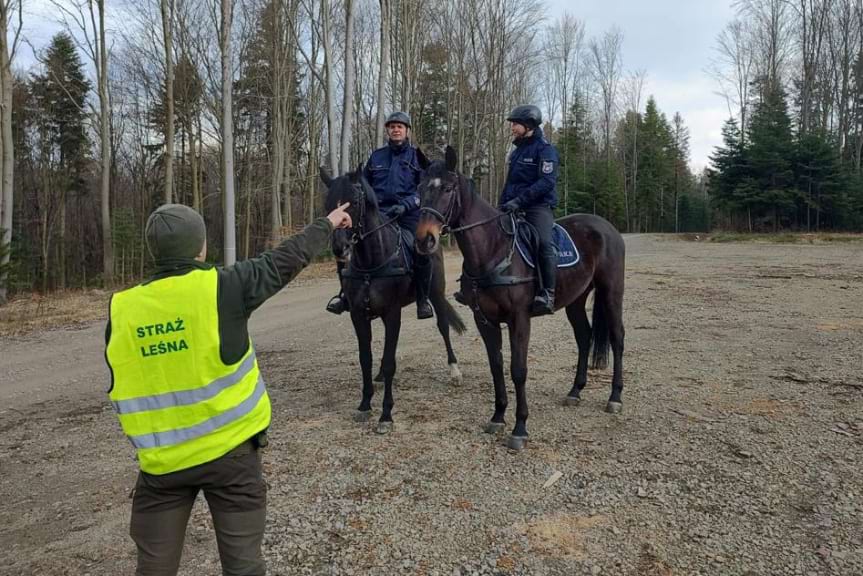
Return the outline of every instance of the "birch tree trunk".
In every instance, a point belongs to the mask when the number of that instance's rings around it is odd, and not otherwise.
[[[284,21],[282,17],[282,4],[280,0],[273,0],[270,5],[273,30],[271,41],[272,79],[273,100],[271,105],[272,117],[273,142],[271,164],[271,225],[270,236],[271,240],[274,244],[279,237],[282,224],[281,202],[282,198],[282,185],[284,174],[284,153],[285,139],[284,122],[282,101],[284,97],[282,92],[284,71],[284,53],[282,33]]]
[[[174,0],[161,0],[160,7],[162,23],[165,73],[165,128],[164,185],[164,204],[172,203],[173,191],[174,130],[174,74],[173,49]]]
[[[354,0],[345,0],[345,55],[342,122],[340,158],[340,173],[345,175],[350,169],[350,149],[354,111],[354,98],[356,67],[354,55],[354,34],[355,4]]]
[[[336,127],[335,82],[335,73],[333,67],[333,50],[331,34],[331,20],[329,1],[321,0],[322,41],[324,54],[326,85],[327,117],[328,132],[329,162],[331,174],[335,176],[339,174],[338,140]]]
[[[380,64],[378,80],[376,104],[377,108],[376,125],[375,148],[383,147],[385,136],[385,108],[387,73],[390,67],[390,0],[379,0],[380,6]]]
[[[232,104],[232,84],[233,74],[232,70],[231,35],[233,12],[232,0],[221,0],[221,57],[222,79],[221,83],[222,91],[222,113],[221,124],[223,140],[222,156],[223,174],[224,230],[224,266],[232,266],[236,261],[236,246],[234,168],[234,150]]]
[[[114,286],[114,261],[110,198],[111,153],[110,114],[110,106],[108,88],[108,63],[105,28],[105,0],[95,0],[98,13],[98,29],[94,23],[93,28],[97,30],[96,36],[97,54],[97,69],[100,127],[101,179],[100,185],[101,211],[101,221],[103,240],[103,282],[106,289]],[[90,14],[93,19],[93,0],[90,0]]]
[[[5,247],[0,258],[0,307],[7,302],[7,289],[8,269],[12,236],[14,201],[13,187],[14,183],[14,156],[12,126],[12,104],[13,82],[11,71],[11,63],[15,49],[15,40],[10,48],[8,33],[10,23],[9,18],[14,2],[10,0],[0,0],[0,166],[0,238],[0,247]],[[21,5],[20,0],[17,4],[20,31]]]

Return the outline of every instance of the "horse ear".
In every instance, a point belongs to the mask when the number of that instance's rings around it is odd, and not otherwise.
[[[416,152],[419,167],[424,171],[428,169],[430,163],[427,157],[424,153],[421,148],[417,147]]]
[[[449,145],[447,145],[445,153],[445,162],[447,170],[451,172],[455,172],[458,164],[458,159],[456,151]]]
[[[319,169],[319,174],[321,179],[328,189],[332,185],[333,180],[327,168],[322,165]]]

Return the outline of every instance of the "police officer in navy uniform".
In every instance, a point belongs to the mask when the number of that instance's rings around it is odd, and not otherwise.
[[[364,176],[374,190],[384,220],[395,219],[400,227],[414,238],[420,215],[420,202],[418,187],[422,170],[419,165],[416,148],[411,145],[409,135],[411,124],[410,116],[406,112],[396,111],[387,117],[385,125],[388,137],[387,145],[373,151],[364,169]],[[429,301],[432,268],[429,256],[414,253],[414,283],[416,288],[417,318],[424,319],[433,317],[433,309]],[[348,309],[348,303],[343,293],[331,299],[327,306],[328,311],[339,315]],[[412,237],[406,245],[412,247],[414,242]]]
[[[500,208],[507,212],[523,211],[526,220],[536,228],[539,238],[538,271],[541,285],[532,305],[531,312],[536,315],[552,314],[554,310],[554,296],[556,276],[557,257],[552,234],[554,221],[553,210],[557,203],[556,185],[558,172],[559,157],[556,148],[545,139],[541,128],[542,118],[539,108],[532,105],[522,105],[514,108],[506,120],[510,122],[514,148],[510,156],[507,179],[500,200]]]

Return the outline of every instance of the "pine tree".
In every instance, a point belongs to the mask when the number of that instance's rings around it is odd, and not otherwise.
[[[769,83],[763,87],[763,99],[755,106],[751,119],[748,136],[748,155],[756,190],[757,204],[759,211],[764,217],[772,220],[773,230],[777,231],[784,220],[795,207],[796,191],[794,185],[793,161],[795,154],[795,148],[785,94],[781,86],[774,83]]]
[[[674,211],[674,232],[680,232],[680,202],[682,198],[690,193],[694,186],[694,178],[689,169],[690,149],[690,136],[688,126],[687,128],[681,115],[678,111],[673,117],[671,131],[671,150],[673,169]]]
[[[750,230],[751,224],[750,212],[752,199],[748,197],[750,181],[749,168],[741,132],[735,119],[731,118],[725,122],[722,129],[723,145],[716,148],[714,154],[710,158],[712,169],[709,180],[709,187],[711,195],[717,207],[731,214],[740,211],[746,212]]]
[[[65,289],[67,277],[66,237],[67,229],[67,208],[70,200],[77,200],[86,194],[86,176],[90,146],[86,130],[86,100],[90,85],[71,36],[65,33],[59,33],[53,37],[44,57],[42,73],[34,75],[32,83],[33,100],[37,111],[37,125],[40,136],[40,158],[43,195],[41,199],[43,214],[56,213],[55,218],[46,218],[42,225],[41,252],[42,276],[42,288],[47,291],[50,272],[54,272],[58,286]],[[55,265],[50,268],[51,253],[54,243],[58,251]],[[56,243],[52,240],[56,232]]]
[[[651,96],[646,104],[643,126],[640,133],[638,203],[646,220],[646,230],[668,231],[667,223],[669,215],[673,215],[673,156],[671,152],[672,140],[670,128],[664,114],[660,113],[655,99]]]
[[[72,38],[67,33],[59,33],[53,37],[43,61],[44,69],[42,73],[34,76],[32,86],[35,103],[40,113],[40,122],[46,138],[42,145],[52,147],[52,156],[56,155],[57,164],[62,168],[74,169],[76,176],[83,170],[89,144],[86,132],[86,98],[91,86],[85,75],[83,64],[77,52]]]
[[[810,132],[798,138],[795,162],[796,179],[805,215],[805,226],[807,230],[820,230],[822,222],[822,215],[826,214],[836,225],[841,213],[850,209],[849,197],[844,193],[849,188],[843,185],[843,178],[836,148],[820,134],[816,132]]]
[[[558,145],[561,158],[566,157],[566,164],[561,163],[561,173],[559,180],[563,177],[562,171],[566,171],[566,177],[569,184],[569,192],[566,199],[562,198],[558,208],[558,215],[577,213],[592,213],[594,209],[594,199],[597,193],[595,186],[596,182],[589,174],[591,165],[590,156],[595,144],[591,139],[591,127],[588,123],[588,111],[584,96],[581,91],[577,91],[574,96],[574,102],[567,117],[568,124],[562,132]],[[563,203],[565,199],[567,203],[565,207]]]

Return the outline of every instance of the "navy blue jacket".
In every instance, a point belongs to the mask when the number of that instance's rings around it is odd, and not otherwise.
[[[537,128],[531,136],[519,139],[514,142],[515,147],[510,156],[508,173],[506,183],[500,199],[501,206],[513,199],[518,199],[522,209],[540,205],[544,205],[554,208],[558,201],[556,188],[559,160],[558,151],[544,137],[541,128]]]
[[[420,202],[418,188],[422,171],[418,163],[416,149],[407,142],[400,146],[388,145],[373,151],[365,166],[363,174],[374,190],[382,213],[398,204],[403,205],[407,210],[398,223],[405,228],[415,229],[419,219]]]

